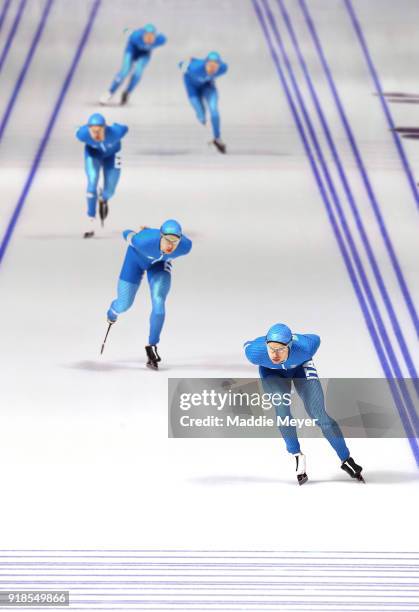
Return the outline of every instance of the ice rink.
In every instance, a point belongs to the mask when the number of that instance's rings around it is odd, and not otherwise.
[[[384,377],[384,371],[366,322],[376,306],[387,338],[403,376],[412,376],[407,355],[417,362],[417,339],[407,298],[417,297],[417,199],[399,155],[344,1],[337,0],[306,1],[371,187],[369,195],[298,0],[285,3],[358,210],[358,225],[344,190],[277,0],[102,0],[35,172],[0,266],[1,424],[0,460],[3,490],[0,514],[1,549],[207,549],[307,551],[416,551],[417,547],[417,469],[411,444],[401,439],[348,441],[352,454],[364,467],[367,486],[350,481],[324,439],[302,441],[311,479],[306,487],[296,486],[292,458],[285,453],[282,440],[188,440],[167,438],[167,378],[172,377],[252,377],[258,373],[245,359],[242,343],[264,333],[273,322],[284,321],[295,331],[320,334],[323,343],[314,359],[321,377]],[[93,0],[53,0],[40,39],[17,94],[15,88],[46,2],[28,0],[0,74],[0,234],[2,241],[33,165],[92,9]],[[127,107],[112,105],[102,110],[107,119],[130,126],[123,143],[121,179],[105,226],[92,241],[83,240],[86,186],[82,147],[73,134],[92,112],[99,111],[98,100],[119,67],[127,29],[151,21],[168,36],[168,44],[156,51]],[[99,352],[125,249],[121,230],[156,227],[169,217],[178,218],[194,245],[190,256],[175,261],[160,351],[164,360],[160,372],[147,371],[143,346],[147,343],[150,302],[147,282],[143,282],[134,305],[113,327],[103,357]],[[413,0],[353,0],[384,91],[419,93],[418,3]],[[346,249],[351,242],[359,257],[350,254],[357,277],[361,267],[372,293],[365,316],[358,299],[275,65],[278,58],[293,98],[298,103],[276,36],[280,33],[347,222]],[[229,64],[229,73],[218,80],[223,137],[229,150],[224,157],[208,145],[211,130],[198,124],[188,103],[177,62],[191,56],[203,57],[215,48]],[[412,104],[389,105],[396,126],[419,124],[419,106]],[[415,182],[419,174],[419,144],[413,140],[402,143]],[[5,44],[20,2],[12,0],[0,33],[0,53]],[[359,230],[359,218],[371,249],[369,254]],[[378,205],[381,227],[371,200]]]

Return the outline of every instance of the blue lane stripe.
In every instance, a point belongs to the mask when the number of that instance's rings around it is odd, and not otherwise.
[[[43,33],[50,10],[55,0],[46,0],[39,24],[34,36],[21,70],[5,110],[0,126],[0,143],[3,136],[11,114],[26,76],[36,49]]]
[[[13,41],[16,34],[24,11],[27,1],[28,0],[21,0],[13,22],[11,27],[7,38],[2,52],[0,56],[0,72],[7,57]]]
[[[3,7],[0,14],[0,33],[3,26],[9,8],[11,3],[11,0],[5,0]]]
[[[403,379],[399,364],[395,355],[377,304],[373,294],[361,260],[350,230],[324,156],[295,76],[272,12],[270,8],[268,0],[261,0],[264,6],[277,43],[281,51],[293,88],[301,109],[321,166],[341,223],[359,274],[361,278],[362,285],[367,296],[370,307],[372,311],[381,337],[388,354],[389,361],[392,366],[406,404],[407,410],[402,411],[407,415],[407,419],[411,418],[415,435],[419,438],[419,423],[410,395]]]
[[[371,316],[347,251],[331,206],[330,201],[318,169],[315,159],[293,100],[278,57],[271,40],[258,0],[251,0],[258,18],[275,66],[285,93],[289,106],[295,122],[321,195],[340,250],[361,309],[374,346],[385,375],[388,380],[393,397],[409,439],[410,444],[418,465],[419,465],[419,447],[409,421],[397,387],[394,380]]]
[[[86,44],[100,5],[102,0],[95,0],[92,6],[87,23],[80,40],[74,57],[55,104],[46,129],[35,156],[29,174],[15,208],[0,246],[0,265],[3,260],[7,248],[9,243],[37,171],[41,162],[50,137],[59,113],[79,62],[83,51]]]
[[[417,317],[415,309],[402,274],[382,217],[378,203],[372,190],[368,175],[360,154],[348,120],[338,93],[330,68],[328,64],[322,47],[312,18],[308,10],[305,0],[298,0],[314,44],[320,59],[339,114],[347,135],[349,142],[357,163],[358,169],[361,175],[377,220],[380,226],[387,250],[396,272],[399,271],[400,275],[397,279],[401,282],[402,290],[405,286],[405,300],[412,315],[412,319],[416,330],[418,330]],[[419,420],[417,412],[411,401],[409,393],[404,380],[400,380],[399,383],[402,389],[402,393],[408,405],[411,417],[416,424],[417,430]],[[416,376],[414,376],[414,385],[418,396],[418,382]],[[397,378],[403,378],[397,375]]]
[[[382,90],[381,83],[370,53],[367,44],[361,25],[357,17],[353,6],[351,0],[344,0],[344,2],[365,57],[370,73],[375,85],[376,90],[379,96],[383,111],[392,134],[393,139],[405,172],[417,206],[419,206],[419,196],[415,180],[406,155],[401,139],[395,130],[395,125],[388,105]]]
[[[359,231],[382,296],[394,328],[401,345],[401,349],[406,355],[409,371],[415,382],[417,381],[417,374],[408,350],[395,313],[366,233],[342,163],[339,156],[319,99],[312,81],[308,68],[302,55],[300,47],[288,13],[285,8],[283,0],[277,0],[278,5],[295,49],[298,58],[309,90],[335,163]],[[351,246],[357,254],[353,254],[360,274],[367,294],[370,300],[383,341],[388,351],[390,362],[395,365],[396,378],[402,378],[399,366],[386,331],[385,326],[380,314],[379,309],[371,290],[361,261],[358,256],[357,248],[352,239],[351,232],[345,220],[344,225],[346,234]],[[404,380],[399,380],[399,384],[406,402],[408,411],[418,438],[419,436],[419,420]],[[282,50],[295,87],[298,92],[300,103],[305,106],[284,47],[281,40]],[[339,213],[340,218],[346,219],[344,213],[340,208]],[[340,207],[339,197],[335,205]],[[277,30],[278,37],[281,37]]]
[[[317,51],[327,79],[333,97],[353,153],[357,165],[360,173],[372,208],[395,273],[407,307],[414,326],[417,333],[419,334],[419,326],[418,319],[415,307],[402,272],[383,218],[380,207],[372,188],[366,168],[363,161],[338,92],[321,44],[312,18],[306,4],[306,0],[298,0],[314,44]]]
[[[372,248],[363,224],[358,207],[347,178],[346,173],[335,144],[320,101],[310,75],[308,67],[304,59],[293,27],[288,13],[284,5],[283,0],[277,0],[282,15],[289,33],[313,101],[329,146],[336,167],[352,212],[365,249],[387,311],[392,324],[393,329],[406,362],[410,376],[415,379],[417,378],[417,373],[411,356],[393,306]]]

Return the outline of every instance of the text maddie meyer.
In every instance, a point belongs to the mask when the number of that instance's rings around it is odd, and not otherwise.
[[[182,415],[179,420],[181,427],[201,427],[205,428],[220,427],[248,427],[252,428],[269,427],[294,426],[298,428],[307,427],[313,427],[317,425],[319,419],[303,418],[294,418],[288,415],[283,417],[270,418],[265,415],[255,416],[231,416],[233,415],[219,416],[209,415],[205,417],[198,418],[187,415]]]

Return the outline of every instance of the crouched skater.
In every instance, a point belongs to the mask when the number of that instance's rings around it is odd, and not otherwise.
[[[206,124],[206,104],[209,111],[213,135],[212,143],[220,153],[226,154],[226,146],[221,137],[220,116],[218,106],[218,92],[215,80],[227,72],[228,66],[221,58],[220,54],[215,51],[211,51],[204,59],[192,58],[188,61],[183,61],[178,64],[181,69],[188,98],[199,122],[204,125]]]
[[[88,226],[84,234],[84,238],[94,237],[97,202],[99,197],[99,216],[103,225],[109,211],[108,202],[113,196],[120,178],[121,166],[121,141],[128,131],[128,127],[120,124],[107,125],[104,115],[95,113],[89,117],[87,124],[80,127],[76,133],[77,139],[84,143],[84,160],[87,179],[87,214],[89,219]],[[103,175],[103,187],[98,190],[98,185],[101,171]]]
[[[121,106],[127,104],[130,95],[139,83],[146,67],[150,61],[153,50],[165,44],[167,39],[164,34],[157,32],[156,27],[152,24],[148,24],[143,27],[132,32],[129,37],[125,47],[121,69],[115,76],[108,91],[100,99],[100,103],[104,105],[108,104],[116,92],[129,75],[130,77],[128,83],[121,95],[120,102]]]
[[[117,297],[112,302],[107,312],[108,324],[115,323],[119,315],[129,309],[133,303],[145,271],[146,272],[151,294],[152,306],[148,345],[145,347],[148,367],[157,370],[161,359],[157,351],[159,341],[165,318],[165,302],[170,289],[172,265],[171,260],[188,254],[192,247],[192,241],[182,231],[180,224],[175,220],[166,220],[159,229],[155,229],[144,227],[138,232],[127,230],[123,232],[124,239],[129,243],[118,281]]]
[[[293,334],[287,325],[279,323],[272,326],[266,335],[244,343],[245,353],[248,360],[259,367],[259,372],[264,391],[268,393],[290,394],[292,382],[310,418],[315,419],[323,434],[337,454],[341,462],[341,468],[352,477],[362,481],[362,467],[356,464],[351,456],[339,426],[326,412],[322,387],[312,359],[320,344],[319,336],[312,334]],[[306,470],[306,459],[301,450],[295,426],[284,425],[279,427],[289,453],[295,456],[297,479],[300,486],[308,480]],[[281,405],[276,407],[277,417],[291,417],[289,406]]]

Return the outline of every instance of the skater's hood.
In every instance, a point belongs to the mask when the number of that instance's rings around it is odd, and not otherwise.
[[[76,135],[77,139],[89,146],[99,149],[103,149],[103,144],[107,146],[118,144],[128,131],[128,126],[115,123],[112,126],[108,125],[105,126],[105,139],[101,142],[96,141],[91,138],[88,124],[82,126],[77,130]]]
[[[174,235],[180,237],[182,236],[182,228],[179,222],[173,219],[170,219],[165,221],[162,225],[160,229],[161,234],[166,235]]]
[[[278,323],[272,326],[268,331],[266,337],[266,342],[276,342],[284,344],[289,345],[292,339],[292,333],[289,327],[286,324]]]

